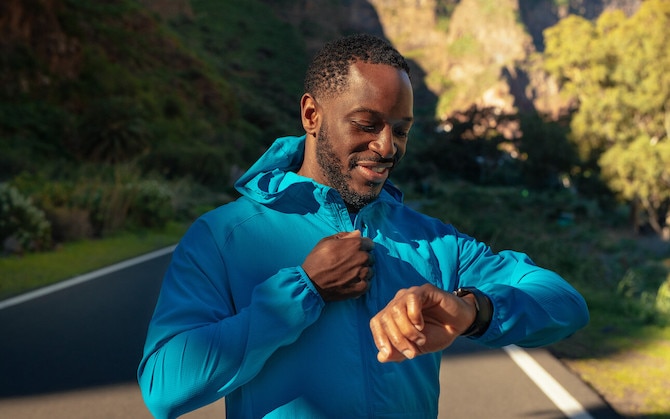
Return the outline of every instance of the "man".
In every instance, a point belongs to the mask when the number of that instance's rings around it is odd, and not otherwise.
[[[184,236],[168,269],[149,331],[138,375],[145,402],[156,418],[172,418],[226,396],[227,418],[279,417],[393,417],[436,418],[437,412],[441,351],[463,334],[490,346],[547,344],[568,336],[588,322],[588,312],[583,298],[558,275],[534,265],[526,255],[509,251],[494,254],[487,246],[402,204],[402,195],[387,178],[405,152],[413,117],[413,99],[407,64],[401,55],[386,42],[368,35],[356,35],[330,43],[318,54],[308,69],[300,110],[305,136],[279,138],[236,184],[243,197],[200,217]]]

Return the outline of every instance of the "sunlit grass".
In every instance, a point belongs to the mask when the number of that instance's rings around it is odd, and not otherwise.
[[[64,244],[51,252],[26,254],[21,256],[0,257],[0,298],[6,298],[88,272],[155,250],[177,243],[187,227],[183,224],[171,223],[162,231],[142,232],[127,232],[108,237],[103,240],[87,240]]]
[[[646,341],[638,341],[635,348],[616,353],[605,357],[573,360],[567,360],[567,364],[580,375],[582,379],[588,382],[597,389],[614,408],[627,415],[642,415],[646,417],[663,418],[670,418],[670,398],[666,397],[670,386],[670,328],[654,330],[656,338]]]

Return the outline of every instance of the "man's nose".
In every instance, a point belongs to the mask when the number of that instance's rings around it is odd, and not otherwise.
[[[380,131],[376,139],[370,144],[370,148],[377,153],[383,158],[387,159],[391,158],[396,154],[397,150],[396,146],[393,140],[393,135],[391,127],[387,126],[382,130]]]

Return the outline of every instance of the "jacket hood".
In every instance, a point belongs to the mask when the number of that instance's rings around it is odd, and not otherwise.
[[[270,147],[236,182],[235,187],[241,194],[261,203],[269,204],[280,198],[291,186],[298,183],[311,184],[315,188],[331,189],[329,187],[319,184],[308,178],[300,176],[296,172],[300,169],[304,156],[305,135],[299,137],[291,136],[278,138]],[[392,199],[402,203],[403,193],[389,181],[384,184],[384,191],[390,194]]]

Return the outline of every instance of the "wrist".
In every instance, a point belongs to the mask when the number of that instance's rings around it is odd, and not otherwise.
[[[461,298],[468,296],[473,299],[476,312],[474,322],[460,335],[467,337],[480,337],[486,332],[491,322],[493,314],[493,307],[490,299],[478,289],[471,287],[462,287],[453,292],[453,294]]]

